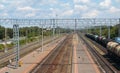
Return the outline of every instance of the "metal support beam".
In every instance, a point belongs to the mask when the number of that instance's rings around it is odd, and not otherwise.
[[[108,39],[110,39],[110,26],[108,26]]]
[[[26,44],[27,46],[28,41],[27,43],[28,37],[28,29],[26,29],[26,36],[25,34],[26,38],[25,36]]]
[[[13,24],[13,34],[14,42],[15,48],[14,46],[15,50],[14,49],[15,56],[15,68],[19,67],[19,60],[20,56],[19,49],[19,25],[15,24],[14,26]]]
[[[96,24],[95,20],[97,19],[94,19],[93,19],[93,23],[94,27],[97,25]],[[94,32],[92,33],[97,34],[95,33],[96,29],[97,28],[94,28],[94,29]]]
[[[120,19],[119,17],[119,22],[118,27],[119,25],[118,30],[118,35],[120,38]]]
[[[76,32],[77,22],[76,18],[75,20],[75,24],[74,33]]]
[[[7,28],[5,26],[5,48],[4,52],[7,53],[8,52],[7,41]]]
[[[43,33],[43,23],[42,25],[42,45],[41,52],[43,52],[43,36],[44,38]]]
[[[53,42],[55,38],[55,19],[53,19],[53,24],[52,22],[53,26]]]
[[[111,20],[109,20],[108,31],[108,38],[109,40],[111,36],[110,35],[110,30]]]
[[[102,36],[102,28],[100,24],[100,36]]]
[[[60,35],[60,29],[62,28],[59,28],[59,37]]]
[[[41,40],[41,26],[42,24],[40,20],[39,25],[39,41],[38,42],[42,41]]]

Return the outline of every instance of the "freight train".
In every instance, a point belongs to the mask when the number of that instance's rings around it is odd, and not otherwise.
[[[90,34],[85,34],[85,36],[95,41],[103,46],[107,49],[109,55],[111,55],[115,57],[120,58],[120,44],[114,40],[108,39],[103,36],[101,36]]]

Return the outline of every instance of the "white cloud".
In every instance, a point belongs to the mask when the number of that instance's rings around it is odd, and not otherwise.
[[[100,2],[100,6],[104,7],[108,7],[111,6],[111,0],[105,0],[102,2]]]
[[[54,15],[62,11],[63,10],[61,10],[57,8],[49,8],[50,12],[52,12]]]
[[[112,6],[109,11],[112,13],[120,12],[120,9],[116,8],[117,7]]]
[[[46,17],[51,18],[55,18],[57,13],[58,17],[75,17],[79,16],[88,17],[104,17],[115,16],[115,15],[119,17],[120,15],[120,11],[119,7],[120,7],[117,2],[120,2],[120,0],[100,0],[96,2],[95,0],[73,0],[73,4],[71,0],[66,0],[65,2],[60,0],[38,0],[40,1],[36,0],[0,0],[1,4],[0,2],[0,11],[1,9],[0,13],[1,13],[0,15],[7,16],[8,16],[8,15],[12,17],[17,16],[21,16],[25,17],[23,16],[32,17],[38,17],[38,16],[42,18]],[[100,1],[99,5],[97,2],[99,2]],[[114,2],[114,4],[111,3]]]
[[[75,10],[87,10],[89,8],[85,5],[76,5],[74,6]]]
[[[51,18],[56,18],[56,15],[58,15],[58,17],[59,17],[63,10],[61,8],[61,10],[57,8],[49,8],[50,11],[46,14],[50,16],[50,18],[53,17]]]
[[[37,14],[33,13],[29,13],[29,14],[24,15],[27,17],[33,17]]]
[[[23,11],[31,11],[36,10],[34,8],[27,6],[25,7],[20,7],[16,10]]]
[[[49,8],[49,10],[53,11],[55,9],[53,8]]]
[[[8,14],[7,13],[3,13],[3,16],[8,16]]]
[[[83,14],[82,17],[93,18],[97,17],[98,16],[100,12],[97,10],[94,10],[90,11],[86,13]]]
[[[5,4],[9,5],[10,7],[13,6],[22,6],[24,4],[28,5],[27,4],[29,3],[23,0],[2,0],[2,3]]]
[[[49,4],[50,5],[57,4],[59,2],[56,0],[40,0],[40,4],[43,5]]]
[[[72,15],[73,15],[74,11],[73,9],[65,8],[61,9],[55,8],[49,8],[50,11],[48,15],[52,18],[56,18],[56,15],[58,15],[58,18],[69,17]]]
[[[115,0],[116,2],[120,2],[120,0]]]
[[[89,3],[91,1],[89,0],[74,0],[74,3]]]
[[[8,1],[6,0],[0,0],[0,2],[5,3]]]
[[[80,14],[86,12],[88,9],[89,8],[85,5],[75,5],[74,8],[74,14]]]
[[[73,10],[67,10],[63,12],[61,16],[71,16],[73,14]]]
[[[62,3],[61,6],[66,7],[70,7],[70,4],[68,3]]]
[[[26,14],[26,13],[30,14],[26,16],[30,16],[29,15],[31,16],[34,14],[31,15],[31,13],[37,13],[41,14],[38,12],[43,12],[43,13],[45,12],[40,9],[34,8],[33,8],[29,6],[25,6],[27,7],[18,7],[16,11],[20,12],[22,14]]]
[[[0,9],[4,9],[4,5],[0,4]]]
[[[8,15],[8,13],[1,13],[0,16],[3,17],[7,17]]]

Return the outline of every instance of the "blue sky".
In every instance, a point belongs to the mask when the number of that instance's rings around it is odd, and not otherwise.
[[[16,17],[22,18],[26,17],[27,18],[56,18],[56,14],[57,16],[57,18],[119,18],[120,16],[120,0],[0,0],[0,17],[5,17],[18,18]]]

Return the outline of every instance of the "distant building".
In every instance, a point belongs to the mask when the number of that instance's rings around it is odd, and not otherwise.
[[[0,41],[0,44],[5,44],[5,42],[6,41]],[[7,41],[6,43],[9,44],[13,43],[11,42],[13,41]]]

